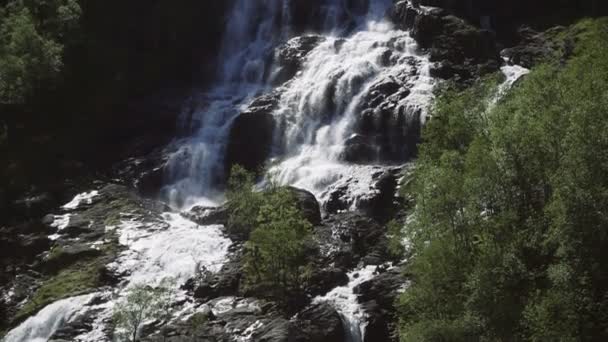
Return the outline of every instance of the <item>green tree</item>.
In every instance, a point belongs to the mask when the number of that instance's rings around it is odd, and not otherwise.
[[[304,217],[298,208],[293,194],[288,188],[276,187],[265,192],[263,202],[258,215],[255,229],[246,245],[246,279],[249,287],[262,288],[267,295],[283,304],[289,307],[289,297],[301,294],[309,268],[309,264],[306,253],[307,245],[310,241],[312,226]]]
[[[141,326],[146,322],[152,320],[160,320],[167,319],[170,315],[173,294],[171,285],[172,280],[166,279],[157,287],[152,287],[142,284],[135,285],[128,289],[126,296],[119,301],[116,305],[113,312],[113,319],[115,326],[115,336],[121,341],[125,341],[134,342],[138,340]]]
[[[9,2],[4,8],[0,8],[0,104],[23,104],[37,92],[54,86],[60,77],[63,65],[64,41],[74,38],[74,33],[78,28],[81,11],[77,2],[73,0],[39,1],[23,1],[15,0]]]
[[[263,194],[255,189],[255,176],[239,165],[235,165],[231,170],[230,177],[228,181],[226,194],[228,211],[228,229],[233,233],[245,239],[249,237],[250,232],[254,229],[261,205],[262,205]]]
[[[608,134],[608,19],[584,20],[554,38],[567,39],[573,35],[578,44],[570,61],[538,66],[506,96],[492,107],[487,107],[497,83],[489,78],[466,90],[444,89],[436,100],[431,119],[425,128],[413,189],[416,201],[412,224],[408,224],[408,236],[412,243],[414,256],[407,270],[413,275],[413,284],[399,300],[402,322],[401,336],[403,341],[592,341],[608,339],[608,271],[601,265],[608,256],[608,179]]]

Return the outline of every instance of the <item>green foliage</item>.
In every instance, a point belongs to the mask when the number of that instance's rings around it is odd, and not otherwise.
[[[407,227],[415,255],[409,269],[415,278],[413,284],[399,300],[402,323],[401,336],[403,341],[583,341],[608,340],[608,268],[600,266],[608,255],[608,149],[608,19],[584,20],[566,33],[576,37],[577,47],[571,60],[565,65],[549,64],[538,67],[504,98],[489,108],[497,79],[487,79],[472,88],[463,91],[444,89],[434,105],[432,118],[425,128],[419,163],[415,172],[413,189],[416,199],[414,222]]]
[[[254,229],[255,223],[262,205],[263,197],[262,193],[254,189],[255,183],[255,176],[239,165],[235,165],[231,170],[230,177],[228,181],[226,194],[228,210],[228,229],[233,233],[247,239],[251,231]]]
[[[403,226],[404,225],[395,220],[391,220],[387,225],[388,241],[388,250],[389,254],[393,259],[398,260],[402,260],[404,256],[405,252],[404,239],[405,241],[405,231]]]
[[[87,291],[96,288],[99,284],[100,267],[103,266],[95,262],[78,262],[69,267],[62,270],[43,283],[42,285],[19,311],[13,321],[17,322],[30,316],[46,306],[54,302],[67,297],[72,296],[80,292]]]
[[[23,104],[36,91],[52,85],[59,77],[63,64],[63,39],[67,37],[78,24],[80,13],[80,8],[77,2],[72,0],[46,2],[24,1],[15,0],[8,3],[5,7],[0,9],[0,104]]]
[[[279,302],[289,309],[289,299],[302,293],[309,269],[309,264],[306,253],[307,247],[311,240],[311,232],[312,226],[304,217],[298,208],[293,194],[289,189],[281,187],[274,187],[265,191],[256,222],[256,227],[252,233],[246,245],[245,267],[246,281],[249,288],[254,288],[271,298]]]
[[[113,320],[115,327],[114,335],[120,341],[125,341],[134,342],[138,340],[141,326],[147,321],[154,320],[163,320],[170,317],[173,294],[171,287],[173,280],[169,279],[165,279],[158,287],[152,287],[142,284],[138,284],[130,287],[126,295],[115,307],[113,311]]]

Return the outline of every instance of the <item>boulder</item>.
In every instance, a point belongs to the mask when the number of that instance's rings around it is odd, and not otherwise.
[[[216,273],[206,272],[203,270],[199,270],[199,274],[195,277],[187,281],[183,288],[190,292],[192,296],[204,302],[216,298],[224,296],[234,296],[238,294],[240,282],[242,277],[242,253],[235,253],[230,256],[228,261],[222,267],[220,271]]]
[[[399,341],[398,336],[398,318],[396,314],[395,304],[400,292],[407,285],[407,279],[402,270],[398,268],[394,268],[387,271],[382,272],[372,279],[357,286],[354,290],[357,295],[359,300],[368,316],[368,324],[365,332],[364,341],[386,341],[395,342]]]
[[[237,116],[233,123],[229,134],[224,166],[228,178],[231,167],[237,164],[252,172],[259,172],[261,167],[263,166],[271,151],[274,136],[275,122],[272,112],[275,108],[278,102],[279,95],[276,92],[271,94],[263,95],[252,102],[246,111]]]
[[[490,30],[481,28],[462,18],[462,13],[451,5],[455,1],[439,1],[421,1],[420,4],[427,6],[439,6],[443,8],[421,8],[411,4],[407,1],[401,1],[397,3],[391,12],[391,17],[400,27],[411,30],[412,35],[422,49],[429,51],[431,61],[437,62],[436,67],[431,70],[433,76],[448,79],[456,78],[457,81],[469,82],[479,76],[497,71],[501,63],[496,40],[496,35]]]
[[[310,278],[309,285],[306,289],[307,293],[312,297],[326,294],[334,288],[340,286],[345,286],[349,281],[347,273],[344,269],[330,266],[326,268],[321,268],[318,264],[313,270]]]
[[[320,245],[321,257],[320,264],[342,269],[351,269],[357,265],[360,261],[365,261],[367,256],[377,256],[380,262],[373,262],[376,264],[388,259],[385,242],[386,240],[385,228],[373,219],[359,212],[342,212],[330,216],[324,220],[323,225],[315,228],[314,234]],[[344,279],[339,274],[335,274],[335,280],[343,283]]]
[[[299,342],[333,342],[345,340],[345,333],[341,317],[337,311],[332,306],[327,303],[319,303],[311,306],[298,313],[296,317],[290,322],[289,331],[290,341]]]
[[[308,36],[295,37],[276,49],[275,56],[275,62],[277,67],[273,74],[271,82],[276,85],[279,85],[293,78],[301,68],[304,61],[309,52],[313,50],[319,43],[323,42],[326,38],[322,36],[312,35],[306,35]]]
[[[374,140],[372,137],[359,134],[355,134],[347,139],[344,144],[344,149],[342,152],[341,158],[346,161],[352,163],[370,163],[378,160],[379,156],[379,148],[374,145]]]
[[[516,45],[506,49],[501,52],[502,56],[506,58],[509,63],[520,65],[526,68],[531,68],[538,64],[551,58],[555,58],[561,54],[563,59],[567,59],[573,52],[574,43],[571,38],[564,39],[561,44],[554,39],[549,38],[564,31],[564,27],[555,27],[545,32],[538,32],[528,27],[523,27],[518,30],[517,35],[520,42]]]
[[[186,212],[182,212],[181,215],[190,220],[198,224],[203,226],[208,225],[226,225],[228,221],[228,209],[227,204],[219,207],[214,207],[196,206],[192,208]]]
[[[320,207],[318,202],[315,196],[311,193],[305,190],[292,187],[288,188],[295,197],[297,204],[298,208],[306,219],[313,225],[319,225],[321,222],[321,216]]]

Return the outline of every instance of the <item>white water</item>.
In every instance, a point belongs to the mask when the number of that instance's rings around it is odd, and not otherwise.
[[[135,218],[123,221],[118,228],[120,236],[120,244],[129,247],[112,266],[115,266],[117,273],[129,273],[127,280],[129,284],[146,284],[152,286],[158,285],[164,278],[173,278],[180,285],[193,276],[197,263],[203,265],[211,272],[219,271],[227,254],[231,241],[223,236],[221,232],[221,226],[199,226],[176,213],[165,213],[161,222],[143,223]]]
[[[61,300],[47,306],[34,316],[29,318],[18,327],[13,330],[6,335],[3,342],[45,342],[61,327],[72,320],[92,298],[94,295],[84,295],[77,297],[69,298]]]
[[[362,342],[365,335],[366,321],[367,316],[357,301],[357,296],[354,292],[354,288],[361,284],[374,278],[377,266],[368,266],[361,269],[355,270],[348,274],[349,282],[346,286],[338,287],[323,296],[317,297],[313,299],[313,303],[327,302],[334,306],[342,316],[347,329],[347,342]]]
[[[224,155],[230,128],[234,119],[254,97],[269,89],[266,80],[271,71],[270,61],[275,47],[291,35],[290,0],[236,0],[226,26],[223,44],[218,61],[222,66],[215,86],[207,92],[193,95],[182,115],[182,127],[186,129],[198,125],[197,131],[185,141],[178,141],[179,148],[169,160],[169,184],[164,190],[163,195],[173,207],[188,207],[196,204],[213,205],[222,200],[223,195],[217,185],[222,183]],[[339,0],[328,0],[330,9]]]
[[[63,208],[69,210],[73,210],[79,207],[82,202],[84,202],[87,204],[92,204],[93,200],[99,193],[96,189],[92,191],[87,193],[82,193],[77,195],[69,202],[63,206]]]
[[[387,22],[370,21],[365,29],[344,40],[342,47],[336,52],[335,44],[339,38],[331,38],[314,49],[309,55],[301,75],[293,81],[281,99],[280,107],[275,114],[281,120],[286,123],[287,128],[280,140],[284,141],[286,156],[278,156],[279,163],[270,170],[281,184],[290,184],[310,191],[323,201],[328,193],[327,189],[348,178],[362,179],[358,183],[371,184],[365,181],[369,174],[370,166],[357,166],[343,162],[340,157],[344,149],[344,143],[352,134],[360,109],[362,98],[369,92],[369,88],[377,82],[412,70],[412,66],[405,61],[409,58],[415,58],[420,69],[419,74],[409,78],[402,88],[411,88],[411,94],[405,98],[394,108],[395,114],[402,108],[410,111],[426,108],[432,96],[433,81],[429,74],[430,63],[426,57],[417,55],[415,43],[407,32],[396,30]],[[385,67],[381,63],[382,55],[388,50],[393,51],[394,65]],[[328,97],[331,93],[335,94],[336,104],[328,105]],[[327,123],[327,117],[334,117],[331,121]]]
[[[110,301],[96,306],[84,308],[93,295],[70,298],[51,304],[10,332],[4,342],[46,341],[52,334],[82,310],[93,309],[99,311],[93,324],[93,330],[75,338],[75,341],[88,342],[108,341],[105,330],[111,316],[115,301],[120,299],[130,287],[136,284],[158,285],[165,279],[170,278],[174,280],[176,296],[183,296],[179,289],[183,283],[194,275],[197,264],[205,266],[209,271],[216,272],[221,268],[228,252],[231,241],[220,234],[221,226],[199,226],[176,213],[164,213],[160,219],[152,221],[145,221],[141,218],[128,215],[118,226],[106,228],[110,230],[116,230],[120,244],[126,247],[117,260],[108,266],[120,274],[126,274],[124,281],[117,287],[104,294],[96,294],[111,297]]]
[[[294,185],[311,191],[323,202],[335,186],[347,186],[349,197],[354,198],[369,191],[372,173],[378,170],[378,166],[348,164],[340,160],[345,140],[351,136],[362,99],[376,82],[404,72],[411,76],[399,81],[402,88],[410,88],[411,94],[395,105],[394,112],[415,113],[418,109],[424,111],[432,96],[433,81],[429,75],[430,61],[416,52],[416,46],[409,33],[394,29],[383,17],[384,11],[392,4],[390,0],[371,1],[372,5],[367,15],[356,18],[357,29],[349,31],[340,26],[342,17],[353,15],[344,9],[342,0],[325,0],[322,30],[327,39],[309,53],[302,70],[287,86],[274,117],[286,127],[276,137],[273,172],[281,183]],[[196,204],[215,204],[222,200],[221,188],[216,187],[222,182],[224,154],[232,121],[256,96],[271,89],[265,81],[272,70],[270,60],[276,46],[292,36],[290,12],[291,0],[236,0],[227,28],[220,56],[222,65],[216,85],[207,92],[195,94],[184,108],[181,125],[185,129],[196,129],[190,138],[175,142],[177,150],[169,160],[168,184],[163,190],[164,197],[175,207],[186,207]],[[127,219],[115,227],[126,250],[112,267],[128,274],[124,284],[107,294],[119,299],[129,287],[136,283],[157,284],[167,277],[175,278],[177,287],[193,275],[196,263],[201,262],[213,271],[218,271],[226,257],[229,241],[221,236],[218,226],[199,227],[175,214],[168,213],[158,222],[143,222],[136,218]],[[374,276],[372,268],[365,268],[349,274],[350,281],[347,286],[337,288],[318,300],[327,300],[336,306],[348,324],[352,341],[361,341],[365,327],[365,314],[358,305],[353,288]],[[77,337],[75,341],[106,341],[105,329],[113,307],[112,301],[101,305],[92,331]],[[55,317],[72,317],[76,305],[57,302],[41,311],[34,326],[55,326]],[[82,194],[66,205],[65,209],[76,209],[83,201],[90,203],[97,193]],[[57,220],[58,229],[68,224],[69,215]],[[382,63],[383,55],[390,50],[392,63]],[[327,93],[334,93],[334,104],[327,104]],[[28,329],[23,324],[9,334]],[[48,309],[55,310],[53,315],[42,315]],[[415,59],[415,68],[409,63],[407,59]]]
[[[417,73],[401,84],[405,88],[411,88],[411,95],[401,101],[394,109],[396,113],[403,108],[410,112],[425,108],[430,100],[433,83],[428,72],[430,64],[427,58],[416,53],[416,44],[407,32],[394,29],[383,16],[391,4],[390,0],[371,1],[367,15],[355,16],[342,0],[326,0],[321,7],[321,32],[328,38],[310,53],[301,72],[292,82],[288,82],[275,116],[285,127],[276,137],[273,173],[282,184],[289,184],[306,189],[320,197],[327,188],[340,180],[361,174],[360,170],[340,161],[345,141],[351,136],[362,99],[375,82],[406,72]],[[271,61],[275,47],[292,36],[291,0],[268,0],[260,1],[238,0],[228,21],[220,58],[222,65],[217,84],[208,92],[193,96],[183,116],[200,126],[190,139],[175,143],[180,146],[169,162],[169,184],[163,191],[172,206],[185,208],[197,204],[211,205],[223,200],[221,189],[224,156],[229,132],[233,120],[254,97],[270,89],[266,81],[273,68]],[[389,49],[392,53],[390,65],[383,65],[382,57]],[[417,72],[405,61],[414,57],[418,68]],[[357,25],[356,29],[348,31],[344,25],[345,17],[350,25]],[[335,94],[335,104],[328,104],[328,93]],[[191,122],[184,120],[183,126],[188,127]]]

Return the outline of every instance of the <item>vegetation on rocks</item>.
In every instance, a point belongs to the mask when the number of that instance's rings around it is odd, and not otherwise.
[[[143,324],[151,320],[162,320],[170,317],[171,309],[171,305],[173,294],[171,288],[171,284],[172,280],[166,279],[157,287],[153,287],[143,284],[138,284],[131,287],[125,297],[115,307],[113,313],[113,319],[115,327],[115,338],[119,341],[126,341],[133,342],[138,341],[140,330]]]
[[[417,205],[408,232],[415,256],[407,269],[414,277],[413,285],[400,298],[401,336],[402,341],[587,341],[608,339],[605,313],[608,308],[608,271],[600,265],[607,258],[608,238],[606,234],[608,205],[608,156],[603,152],[608,150],[608,95],[608,20],[584,20],[568,30],[576,36],[576,48],[570,61],[558,61],[538,66],[503,99],[494,105],[496,80],[491,78],[463,91],[444,89],[433,107],[433,118],[426,125],[413,187]]]
[[[289,189],[272,183],[263,191],[255,191],[254,186],[254,175],[238,165],[232,168],[227,194],[229,213],[228,224],[230,229],[248,237],[245,246],[245,281],[247,290],[263,295],[280,303],[287,309],[292,305],[289,301],[302,294],[309,269],[307,250],[312,242],[311,235],[312,225],[304,216],[298,207],[294,193]]]

